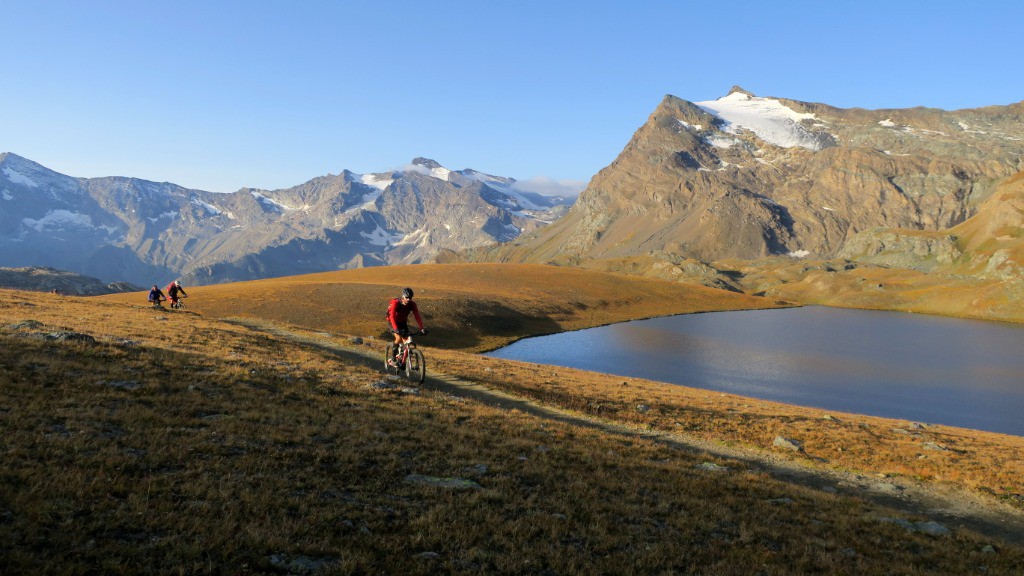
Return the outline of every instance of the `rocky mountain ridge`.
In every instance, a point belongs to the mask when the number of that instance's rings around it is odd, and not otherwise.
[[[296,187],[279,190],[242,189],[226,195],[126,177],[76,178],[60,174],[12,153],[0,154],[0,266],[44,265],[109,279],[127,280],[142,286],[179,277],[190,284],[206,284],[374,265],[415,263],[431,260],[439,253],[513,239],[560,217],[573,199],[545,196],[521,190],[515,180],[471,170],[452,171],[431,160],[417,157],[407,169],[364,175],[349,171],[318,177]]]
[[[727,258],[754,259],[776,255],[824,259],[840,256],[845,245],[862,233],[882,228],[933,231],[950,228],[966,221],[993,192],[998,182],[1024,169],[1024,103],[950,112],[924,108],[892,110],[839,109],[827,105],[775,98],[759,98],[737,87],[716,101],[691,102],[667,95],[613,163],[598,173],[570,211],[558,223],[491,253],[497,259],[533,262],[579,263],[587,260],[658,255],[669,262],[692,258],[705,263]]]
[[[727,96],[714,101],[693,103],[668,95],[613,162],[594,177],[567,215],[552,225],[504,245],[471,250],[461,256],[470,261],[529,262],[567,265],[688,282],[796,302],[911,311],[1024,322],[1024,103],[947,112],[925,108],[894,110],[844,109],[780,98],[760,98],[737,87]]]

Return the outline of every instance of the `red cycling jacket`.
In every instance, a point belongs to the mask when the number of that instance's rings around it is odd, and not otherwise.
[[[387,318],[393,329],[398,330],[398,322],[406,323],[410,312],[414,315],[416,321],[421,331],[425,328],[424,327],[418,308],[415,302],[411,300],[407,304],[403,304],[399,298],[395,298],[390,301],[387,313]]]
[[[187,295],[183,288],[179,286],[175,286],[174,282],[171,282],[165,289],[165,291],[170,298],[177,299],[179,293],[185,295]]]

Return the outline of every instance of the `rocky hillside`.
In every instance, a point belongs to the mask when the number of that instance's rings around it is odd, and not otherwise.
[[[0,268],[0,288],[9,289],[48,292],[54,291],[62,295],[92,296],[128,292],[139,292],[142,288],[124,282],[104,283],[99,279],[56,269],[43,267],[25,267],[21,268]]]
[[[206,284],[386,264],[413,263],[431,260],[440,252],[460,250],[485,244],[512,240],[563,215],[571,200],[523,192],[514,179],[489,175],[472,170],[452,171],[421,157],[404,170],[377,174],[343,173],[316,178],[296,187],[280,190],[241,189],[229,195],[188,189],[173,184],[118,177],[84,179],[63,175],[7,152],[0,159],[0,266],[45,265],[107,279],[126,280],[143,286],[181,277],[188,284]]]
[[[591,260],[642,257],[675,264],[690,258],[707,263],[726,258],[755,259],[775,255],[824,260],[859,250],[865,241],[859,234],[880,229],[933,232],[958,226],[979,212],[999,182],[1024,169],[1024,103],[950,112],[924,108],[884,110],[845,109],[778,98],[761,98],[735,87],[728,96],[709,102],[691,102],[667,95],[613,163],[596,175],[568,214],[554,225],[477,258],[535,262],[584,263]],[[917,242],[915,251],[945,252],[947,240],[937,237]],[[934,258],[953,261],[954,252]]]
[[[1024,171],[1007,179],[997,187],[995,193],[978,208],[977,213],[956,226],[936,231],[924,231],[884,228],[863,232],[849,241],[839,255],[854,260],[893,267],[909,268],[929,272],[941,272],[968,275],[980,278],[1024,281]]]

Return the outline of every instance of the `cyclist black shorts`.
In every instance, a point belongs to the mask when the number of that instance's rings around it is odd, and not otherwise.
[[[399,335],[403,337],[408,337],[410,333],[409,334],[408,323],[406,322],[396,322],[398,328],[390,331]]]

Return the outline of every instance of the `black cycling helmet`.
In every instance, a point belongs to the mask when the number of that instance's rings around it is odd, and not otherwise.
[[[410,288],[404,288],[402,291],[402,296],[403,298],[412,299],[414,294],[413,290]]]

